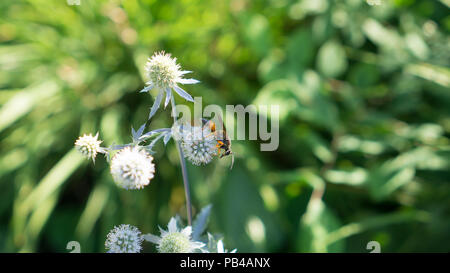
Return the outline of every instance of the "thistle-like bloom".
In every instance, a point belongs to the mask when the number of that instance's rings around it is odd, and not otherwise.
[[[95,163],[95,158],[97,154],[98,153],[103,151],[100,145],[103,141],[98,140],[98,133],[94,136],[90,135],[92,134],[87,135],[85,134],[81,136],[75,141],[75,145],[76,149],[89,159],[91,158]]]
[[[160,228],[161,236],[157,236],[150,234],[144,235],[144,239],[157,245],[158,252],[163,253],[192,253],[195,251],[200,249],[205,246],[203,243],[196,241],[191,240],[192,228],[189,226],[183,229],[179,230],[177,226],[175,218],[172,217],[168,225],[168,232]]]
[[[191,95],[177,85],[180,84],[195,84],[200,81],[193,79],[185,79],[181,77],[186,74],[192,71],[182,71],[180,65],[176,63],[176,58],[172,58],[170,54],[166,54],[163,50],[162,52],[158,52],[148,59],[145,67],[149,80],[146,87],[139,92],[147,92],[156,87],[160,90],[151,109],[149,119],[152,117],[159,107],[165,93],[166,94],[165,107],[167,106],[172,97],[172,90],[188,101],[194,101]]]
[[[105,242],[105,248],[108,249],[108,253],[139,253],[142,248],[143,237],[140,231],[135,227],[130,225],[122,224],[110,231]]]
[[[185,158],[193,164],[198,166],[208,164],[218,152],[216,147],[217,143],[214,133],[210,131],[209,126],[195,126],[183,125],[183,129],[176,132],[181,135],[181,145]]]
[[[136,146],[134,147],[126,147],[121,150],[112,158],[111,163],[110,170],[114,180],[117,185],[125,189],[140,189],[149,184],[151,179],[154,177],[155,167],[152,162],[153,158],[150,154]]]

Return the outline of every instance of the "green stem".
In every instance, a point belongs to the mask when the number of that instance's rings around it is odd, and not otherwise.
[[[186,205],[188,221],[188,225],[192,227],[192,209],[190,195],[189,183],[186,165],[182,149],[181,150],[181,145],[178,141],[174,139],[175,142],[177,147],[180,158],[180,163],[182,171],[182,175],[183,179],[185,194],[186,201]],[[176,122],[176,116],[175,101],[173,96],[172,94],[171,101],[172,110],[172,114],[174,121],[175,124]]]

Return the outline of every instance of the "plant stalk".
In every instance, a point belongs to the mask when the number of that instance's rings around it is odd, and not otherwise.
[[[186,165],[182,149],[181,148],[181,144],[175,139],[174,140],[176,143],[177,148],[180,158],[180,163],[182,171],[182,175],[183,179],[185,194],[188,223],[189,226],[192,226],[192,208],[190,196],[190,190],[188,177]],[[176,113],[174,96],[172,94],[171,98],[172,114],[172,116],[174,120],[174,125],[176,122]]]

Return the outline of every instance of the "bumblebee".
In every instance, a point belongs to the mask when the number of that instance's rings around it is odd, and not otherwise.
[[[231,141],[227,135],[225,126],[221,118],[219,117],[218,116],[219,122],[223,125],[221,126],[222,130],[215,130],[217,129],[216,124],[214,121],[205,119],[202,118],[202,122],[203,126],[208,126],[210,130],[215,136],[217,143],[216,147],[218,148],[218,152],[219,158],[221,158],[225,156],[231,155],[231,164],[230,168],[231,170],[234,164],[234,155],[231,149]]]

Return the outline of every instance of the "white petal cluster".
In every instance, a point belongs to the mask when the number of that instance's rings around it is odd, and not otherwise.
[[[146,87],[140,92],[147,92],[156,87],[160,90],[153,106],[155,112],[157,110],[165,92],[166,96],[165,105],[167,105],[172,95],[171,90],[173,90],[183,98],[189,101],[194,101],[191,95],[177,85],[180,84],[195,84],[200,81],[193,79],[185,79],[181,77],[186,74],[191,72],[189,71],[182,71],[180,65],[176,63],[176,58],[172,58],[171,55],[163,52],[158,52],[148,59],[145,68],[149,80]]]
[[[78,151],[82,154],[89,159],[91,158],[94,162],[97,154],[98,153],[102,151],[100,145],[103,141],[98,140],[98,132],[95,136],[89,135],[84,134],[84,135],[79,137],[75,142],[75,146]]]
[[[135,227],[130,225],[122,224],[110,231],[105,242],[105,247],[109,253],[137,253],[141,252],[143,239],[141,232]]]
[[[177,138],[180,137],[181,145],[185,158],[195,165],[204,165],[209,163],[217,153],[217,142],[214,133],[210,131],[209,126],[197,126],[183,125],[182,129],[178,129],[174,135],[178,134]]]
[[[116,184],[125,189],[141,189],[150,183],[150,180],[154,177],[155,167],[152,162],[153,158],[150,154],[136,146],[134,147],[126,147],[119,151],[111,160],[110,171]]]
[[[205,244],[191,239],[192,230],[193,229],[189,226],[183,229],[178,229],[176,222],[176,219],[172,217],[169,222],[167,231],[160,228],[161,235],[157,236],[150,234],[144,235],[145,239],[153,243],[157,244],[157,248],[158,252],[163,253],[192,253],[197,250],[205,246]]]
[[[171,88],[180,79],[182,75],[181,68],[176,62],[176,58],[171,58],[171,55],[164,52],[158,52],[148,59],[145,67],[149,79],[152,84],[159,88],[164,89],[168,87]]]

